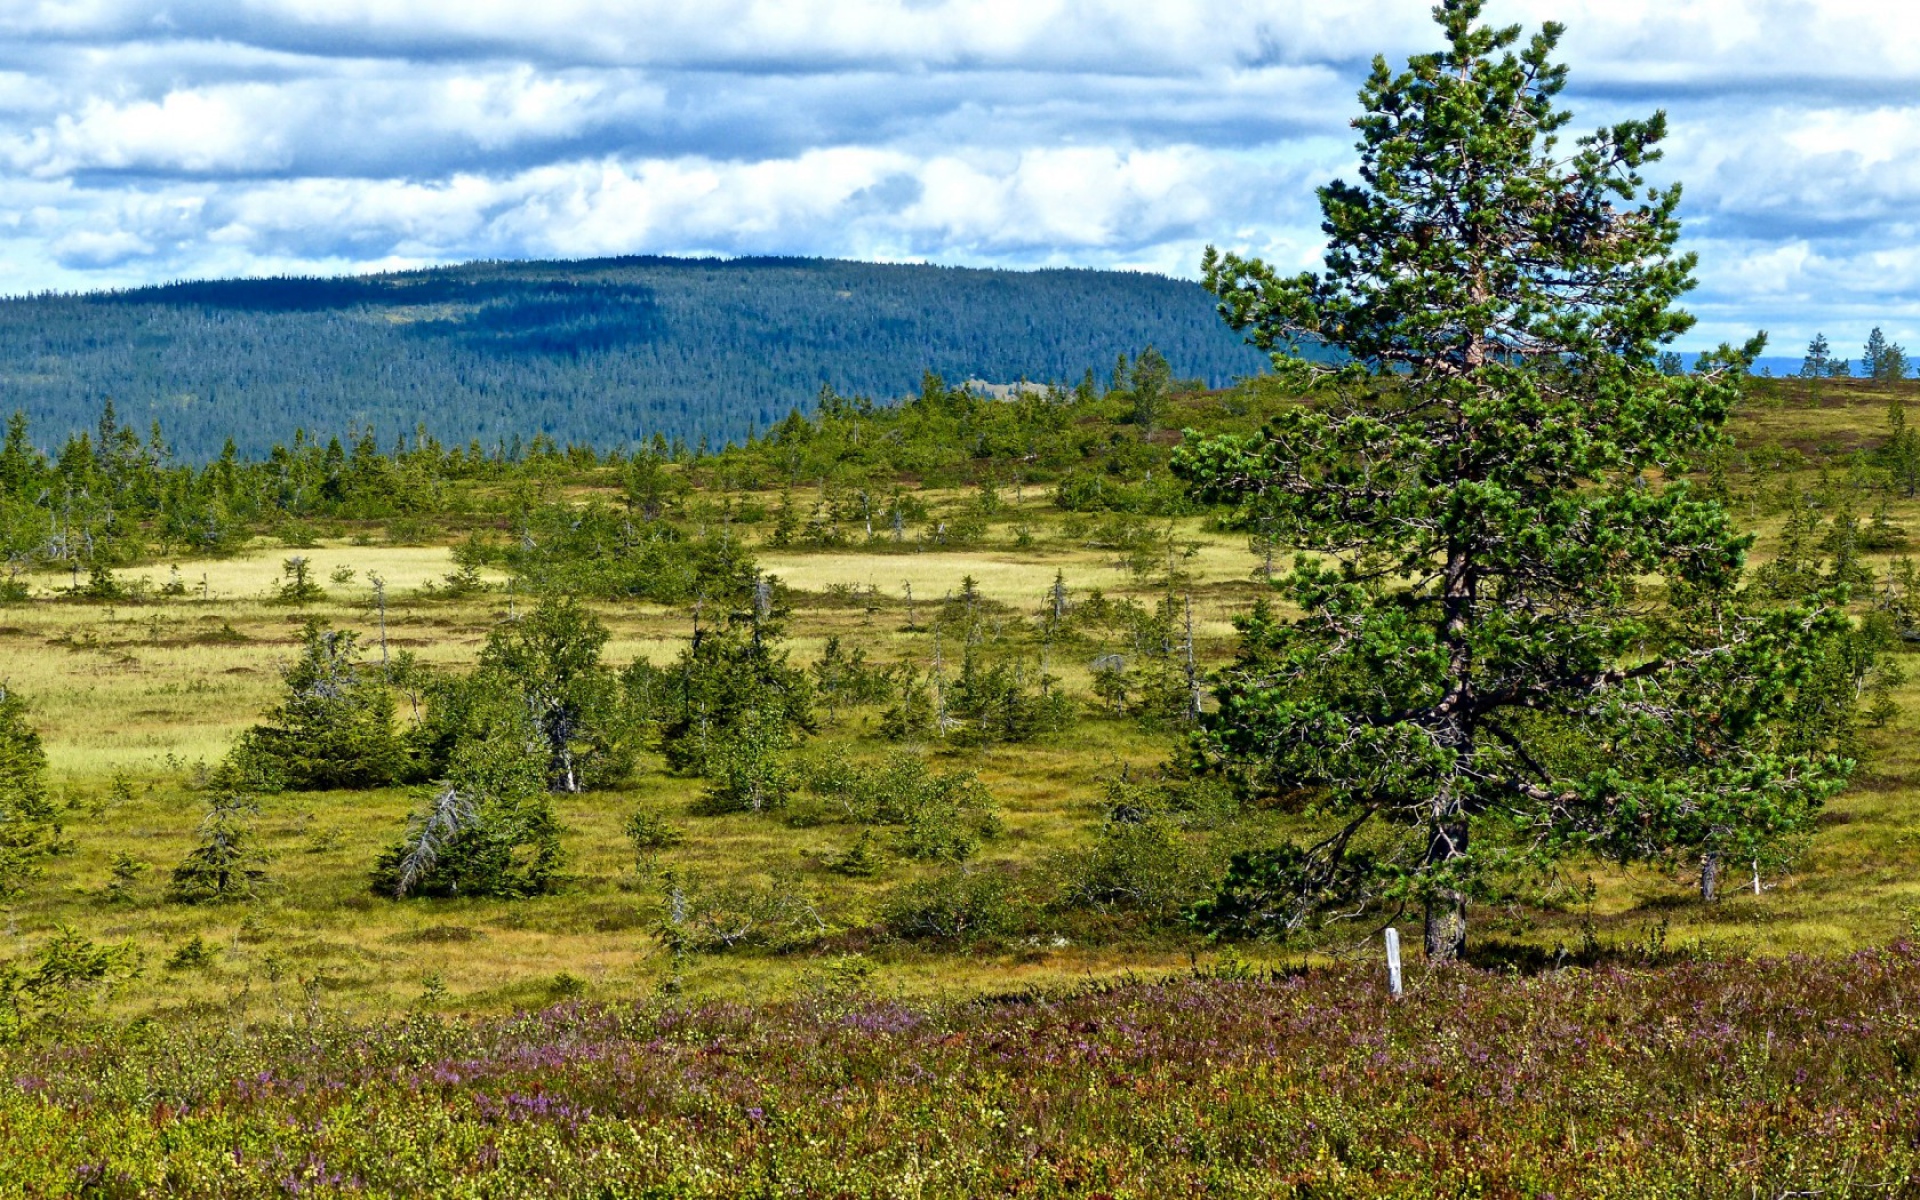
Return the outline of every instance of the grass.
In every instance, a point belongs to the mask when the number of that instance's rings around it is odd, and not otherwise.
[[[449,547],[332,542],[303,551],[262,544],[233,559],[158,564],[133,572],[157,591],[176,564],[188,594],[115,604],[78,603],[50,593],[64,578],[40,577],[36,598],[0,609],[0,676],[33,699],[73,846],[9,912],[0,957],[27,956],[59,926],[140,948],[150,966],[141,986],[114,1001],[119,1012],[172,1013],[210,1004],[270,1007],[272,995],[309,987],[336,1010],[372,1017],[427,1005],[445,1011],[502,1012],[542,1002],[563,972],[596,1000],[646,994],[670,982],[684,994],[768,997],[804,986],[820,954],[673,957],[652,934],[660,881],[637,868],[620,829],[637,806],[655,809],[687,828],[690,840],[661,860],[723,879],[789,879],[814,896],[836,929],[858,930],[887,888],[926,869],[898,863],[880,880],[848,879],[825,867],[855,836],[847,827],[792,828],[771,818],[688,816],[698,781],[671,775],[652,757],[627,789],[560,799],[574,880],[560,896],[525,902],[390,901],[369,893],[366,875],[377,852],[400,833],[414,798],[405,789],[268,797],[260,820],[275,888],[257,904],[195,909],[164,902],[164,876],[191,842],[201,800],[188,785],[196,764],[213,764],[274,699],[303,621],[314,616],[360,631],[378,654],[369,573],[388,581],[387,644],[434,667],[465,668],[515,600],[501,587],[459,600],[425,593],[454,568]],[[1920,918],[1920,747],[1920,673],[1911,662],[1899,719],[1876,736],[1877,759],[1831,809],[1805,857],[1758,896],[1734,888],[1712,907],[1691,900],[1691,881],[1655,872],[1573,867],[1570,882],[1595,885],[1592,908],[1488,910],[1476,914],[1475,942],[1486,959],[1578,943],[1588,928],[1616,947],[1658,941],[1708,957],[1857,950],[1908,934]],[[1095,589],[1152,602],[1161,586],[1097,541],[1097,522],[1074,522],[1032,494],[1002,515],[982,548],[913,551],[892,546],[761,551],[761,563],[792,589],[791,644],[797,661],[810,661],[832,635],[883,661],[929,662],[932,610],[970,576],[1009,628],[1040,613],[1057,572],[1077,598]],[[1027,746],[935,756],[977,770],[1004,807],[1008,836],[988,847],[984,864],[1034,865],[1092,840],[1102,776],[1124,765],[1146,769],[1179,752],[1179,736],[1088,714],[1069,731]],[[966,953],[859,944],[890,988],[909,996],[971,994],[1082,981],[1212,959],[1216,951],[1175,935],[1055,939],[1041,937]],[[1789,383],[1765,390],[1738,423],[1743,447],[1792,446],[1808,457],[1799,479],[1811,486],[1821,460],[1845,477],[1843,455],[1880,437],[1887,392],[1868,384],[1827,382],[1815,408]],[[1177,564],[1192,580],[1199,657],[1218,664],[1233,651],[1231,617],[1256,595],[1255,560],[1243,538],[1186,518],[1171,529]],[[654,605],[600,605],[612,662],[671,660],[691,631],[690,613]],[[1773,550],[1779,467],[1736,468],[1736,510],[1760,532],[1759,559]],[[299,610],[272,602],[282,559],[303,553],[329,597]],[[874,710],[855,711],[818,741],[881,753]],[[1072,693],[1087,695],[1092,647],[1058,651],[1048,665]],[[149,862],[127,905],[103,897],[115,853]],[[159,965],[196,936],[217,950],[211,966],[170,972]],[[1894,516],[1920,535],[1920,501],[1897,498]],[[836,954],[853,944],[836,933],[818,952]],[[873,612],[858,596],[871,583],[881,594]],[[1012,544],[1017,524],[1033,531],[1031,547]],[[350,583],[330,582],[336,567],[354,571]]]

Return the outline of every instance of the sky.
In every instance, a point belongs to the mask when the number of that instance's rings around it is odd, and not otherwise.
[[[1376,53],[1395,63],[1437,44],[1425,0],[126,0],[0,0],[0,294],[126,286],[181,278],[347,272],[491,258],[571,258],[621,254],[794,254],[987,266],[1115,266],[1192,277],[1205,244],[1256,253],[1289,270],[1318,266],[1322,245],[1313,188],[1352,169],[1355,92]],[[1576,129],[1665,108],[1673,133],[1653,179],[1685,184],[1686,245],[1701,256],[1694,348],[1768,329],[1774,354],[1798,354],[1816,330],[1853,355],[1872,325],[1920,350],[1920,6],[1853,0],[1488,0],[1491,21],[1563,21]]]

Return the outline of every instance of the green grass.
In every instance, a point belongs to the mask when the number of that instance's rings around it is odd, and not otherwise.
[[[1035,940],[961,953],[866,942],[857,935],[887,888],[925,869],[897,863],[879,880],[849,880],[824,865],[857,834],[847,826],[794,829],[773,818],[689,816],[699,781],[673,776],[651,755],[627,788],[559,800],[574,879],[560,896],[521,902],[392,901],[370,894],[366,876],[376,853],[399,834],[414,798],[406,789],[266,797],[261,821],[274,887],[260,903],[196,908],[164,901],[164,876],[190,844],[201,801],[188,784],[196,764],[213,764],[271,702],[308,616],[359,630],[378,654],[369,572],[388,581],[388,645],[437,668],[465,669],[515,599],[502,587],[459,601],[422,594],[453,567],[448,546],[357,545],[338,539],[298,552],[264,542],[235,559],[176,563],[189,595],[109,605],[74,602],[50,594],[65,578],[40,577],[35,598],[0,609],[0,676],[32,699],[73,845],[9,912],[0,957],[28,953],[58,926],[139,947],[149,964],[143,981],[114,1001],[122,1012],[167,1012],[210,1003],[261,1006],[306,987],[343,1009],[377,1015],[416,1006],[432,977],[441,1009],[499,1011],[542,1001],[561,972],[585,981],[588,996],[607,999],[648,992],[668,981],[687,992],[766,997],[791,991],[817,967],[817,955],[748,954],[675,960],[652,933],[659,881],[637,870],[620,828],[637,805],[666,813],[691,835],[661,861],[733,879],[788,878],[813,895],[836,930],[818,953],[862,949],[891,987],[910,994],[994,992],[1167,967],[1215,952],[1187,938],[1162,934]],[[1712,907],[1691,899],[1692,880],[1651,871],[1569,867],[1569,881],[1595,885],[1593,909],[1478,911],[1474,937],[1483,950],[1577,942],[1583,919],[1614,945],[1658,939],[1708,955],[1846,950],[1888,942],[1920,920],[1920,661],[1911,661],[1899,719],[1875,735],[1876,761],[1830,808],[1807,855],[1755,897],[1735,885]],[[809,662],[832,634],[884,661],[928,662],[934,649],[926,628],[937,603],[970,576],[1009,627],[1038,614],[1057,571],[1078,598],[1095,589],[1152,601],[1159,589],[1029,489],[1024,506],[1001,514],[982,548],[917,552],[888,543],[827,551],[763,550],[760,562],[795,590],[790,631],[795,660]],[[1180,752],[1179,736],[1087,714],[1071,730],[1030,745],[935,755],[977,770],[1004,807],[1008,836],[988,846],[984,862],[1036,866],[1093,838],[1101,778],[1123,764],[1146,769]],[[1737,425],[1743,447],[1791,446],[1807,459],[1798,479],[1811,487],[1821,461],[1844,483],[1845,456],[1882,436],[1886,391],[1867,384],[1825,382],[1816,408],[1793,382],[1765,386]],[[1246,540],[1186,518],[1173,526],[1173,544],[1199,548],[1176,562],[1192,579],[1199,655],[1217,665],[1233,651],[1230,618],[1258,593]],[[612,632],[608,661],[670,661],[691,630],[690,612],[654,605],[595,605]],[[1760,533],[1757,560],[1772,552],[1781,469],[1740,462],[1731,474],[1736,511]],[[271,603],[282,558],[307,554],[329,599],[301,610]],[[856,711],[814,741],[879,754],[875,711]],[[152,864],[127,905],[101,897],[113,856],[123,851]],[[1048,666],[1075,695],[1087,696],[1092,647],[1056,650]],[[195,936],[218,949],[211,967],[168,972],[160,963]],[[1894,515],[1920,538],[1920,500],[1895,499]],[[833,591],[880,590],[878,612]],[[132,570],[158,587],[175,563]],[[1017,522],[1032,527],[1033,546],[1012,544]],[[921,632],[908,632],[908,583]],[[337,566],[355,571],[346,585],[327,581]]]

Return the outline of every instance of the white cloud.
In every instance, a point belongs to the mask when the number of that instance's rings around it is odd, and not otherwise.
[[[656,252],[799,253],[1024,265],[1128,265],[1190,274],[1207,240],[1256,251],[1289,269],[1313,265],[1320,244],[1311,188],[1345,167],[1354,90],[1373,52],[1395,59],[1435,44],[1424,0],[703,0],[241,0],[156,6],[149,0],[0,0],[0,266],[7,290],[123,284],[186,275],[369,267],[490,256]],[[1690,244],[1702,253],[1702,340],[1765,324],[1786,338],[1876,319],[1919,328],[1920,96],[1920,10],[1842,0],[1491,0],[1494,21],[1563,20],[1581,126],[1667,107],[1675,132],[1661,176],[1686,180]]]

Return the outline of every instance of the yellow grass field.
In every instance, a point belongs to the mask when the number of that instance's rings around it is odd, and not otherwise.
[[[465,669],[517,599],[496,575],[483,595],[451,600],[429,590],[454,569],[449,547],[330,542],[300,551],[264,541],[232,559],[156,563],[122,573],[156,593],[134,603],[84,603],[55,596],[65,577],[37,577],[35,598],[0,609],[0,679],[31,698],[72,846],[8,912],[0,956],[26,951],[60,925],[139,947],[148,962],[142,982],[116,1002],[132,1012],[192,1005],[288,1006],[311,994],[338,1008],[377,1014],[425,1003],[451,1010],[499,1010],[578,990],[607,999],[671,986],[684,991],[766,996],[809,985],[824,967],[820,956],[672,956],[652,932],[661,864],[639,868],[621,827],[637,808],[660,812],[689,831],[688,844],[666,856],[675,868],[727,879],[787,879],[813,898],[830,928],[858,930],[886,888],[923,870],[901,863],[880,880],[852,880],[824,869],[853,835],[844,827],[795,828],[769,817],[688,815],[700,781],[673,775],[651,754],[628,788],[559,799],[573,881],[559,896],[525,901],[395,901],[371,893],[367,874],[377,853],[400,835],[416,796],[407,789],[265,797],[259,827],[273,855],[271,892],[259,904],[194,907],[164,901],[164,876],[190,845],[203,802],[189,784],[273,703],[306,619],[358,630],[370,655],[382,653],[371,576],[386,582],[385,648],[442,669]],[[1736,871],[1718,905],[1698,904],[1688,880],[1653,872],[1575,868],[1572,882],[1595,882],[1594,928],[1614,943],[1657,938],[1707,954],[1842,950],[1907,934],[1920,918],[1920,677],[1910,666],[1899,718],[1875,736],[1879,757],[1827,814],[1807,856],[1752,895]],[[1032,496],[1021,514],[1039,535],[1022,549],[1001,529],[981,549],[915,551],[885,544],[828,551],[762,550],[759,563],[791,589],[790,651],[803,664],[834,634],[881,662],[929,662],[931,636],[909,631],[908,584],[921,622],[970,577],[1004,623],[1037,618],[1057,573],[1075,598],[1097,589],[1150,602],[1161,593],[1113,552],[1061,533],[1061,516]],[[1179,737],[1096,715],[1090,706],[1072,730],[1030,745],[933,754],[935,764],[974,767],[1003,806],[1008,833],[983,858],[1038,866],[1093,837],[1103,779],[1125,766],[1143,770],[1180,753]],[[910,993],[998,991],[1187,963],[1190,944],[1137,938],[1103,945],[1047,937],[977,956],[827,939],[876,965],[878,986]],[[1257,561],[1243,538],[1185,519],[1171,537],[1192,592],[1199,657],[1217,665],[1233,652],[1232,617],[1257,595]],[[1830,389],[1823,408],[1758,405],[1743,418],[1742,438],[1782,445],[1865,445],[1877,434],[1884,397],[1864,388]],[[670,663],[691,633],[692,613],[656,605],[595,605],[612,632],[607,661]],[[1577,906],[1556,912],[1490,910],[1476,915],[1475,937],[1572,944],[1583,915]],[[328,599],[296,610],[273,602],[284,559],[304,555]],[[875,711],[856,710],[815,742],[883,754]],[[125,853],[149,865],[129,906],[102,898],[114,855]],[[1063,649],[1047,666],[1071,693],[1087,697],[1089,651]],[[213,966],[169,971],[164,960],[196,935],[218,949]],[[1772,553],[1778,522],[1759,499],[1735,503],[1761,533],[1756,561]],[[1920,532],[1920,500],[1897,499],[1895,518]],[[1739,496],[1765,495],[1776,476],[1735,479]],[[880,595],[873,612],[859,597],[870,584]],[[177,576],[185,595],[156,595]]]

